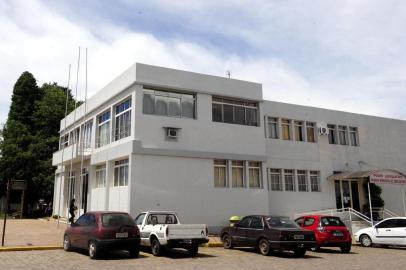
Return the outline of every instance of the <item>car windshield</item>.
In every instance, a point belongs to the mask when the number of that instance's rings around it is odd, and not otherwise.
[[[147,221],[147,224],[177,224],[178,222],[176,216],[173,214],[159,213],[149,214]]]
[[[135,222],[130,217],[128,214],[120,213],[112,213],[108,214],[103,214],[102,217],[102,223],[103,227],[112,227],[131,226],[135,226]]]
[[[265,219],[270,227],[281,228],[300,228],[295,222],[286,217],[269,217]]]
[[[322,217],[321,220],[321,226],[327,227],[330,226],[345,226],[341,220],[337,217]]]

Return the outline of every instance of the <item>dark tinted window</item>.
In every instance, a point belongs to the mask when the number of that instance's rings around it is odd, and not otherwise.
[[[102,223],[103,227],[111,227],[130,226],[135,226],[135,222],[130,217],[128,214],[114,213],[110,213],[112,214],[103,214],[102,217]]]
[[[306,227],[308,226],[312,226],[314,224],[315,220],[314,218],[306,218],[304,222],[304,226]]]
[[[84,226],[86,224],[88,216],[89,215],[85,214],[80,217],[79,218],[75,223],[77,226]]]
[[[299,226],[293,221],[288,218],[280,217],[268,217],[266,220],[268,224],[270,227],[281,228],[299,228]]]
[[[247,217],[243,218],[238,224],[239,224],[239,227],[245,228],[249,228],[251,219],[251,217]]]
[[[221,104],[217,104],[213,103],[212,111],[212,115],[213,121],[218,122],[222,122],[222,106]]]
[[[375,227],[377,228],[393,228],[397,227],[397,220],[395,219],[390,219],[385,221],[384,221],[380,223]]]
[[[405,227],[406,229],[406,219],[398,219],[397,222],[397,227]]]
[[[95,215],[91,214],[89,214],[86,221],[86,225],[89,226],[95,226],[96,224],[96,219]]]
[[[250,227],[254,229],[262,229],[263,227],[262,218],[258,217],[252,217],[252,219]]]
[[[321,218],[321,226],[345,226],[343,222],[337,217],[325,217]]]
[[[233,123],[234,119],[233,118],[233,106],[231,105],[225,105],[224,103],[223,107],[224,111],[224,122],[227,123]]]

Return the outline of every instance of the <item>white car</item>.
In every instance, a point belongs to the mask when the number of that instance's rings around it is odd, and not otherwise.
[[[392,218],[385,219],[371,227],[365,228],[358,231],[353,235],[356,241],[361,243],[361,245],[365,247],[369,247],[375,244],[386,246],[406,246],[406,217],[398,217]]]

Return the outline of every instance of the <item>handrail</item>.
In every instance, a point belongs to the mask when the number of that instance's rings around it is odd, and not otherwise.
[[[340,213],[347,212],[351,214],[353,214],[363,220],[369,223],[372,223],[371,219],[365,215],[353,209],[353,208],[348,207],[346,208],[338,208],[340,209],[335,208],[319,210],[314,211],[302,212],[296,213],[294,216],[296,217],[306,215],[317,214],[328,213],[332,215],[334,214],[332,213]]]

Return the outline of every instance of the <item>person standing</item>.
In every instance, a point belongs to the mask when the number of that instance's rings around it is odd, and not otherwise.
[[[69,217],[69,221],[71,224],[74,222],[75,214],[76,209],[77,211],[77,206],[75,204],[75,199],[73,198],[70,203],[69,209],[70,219]]]

